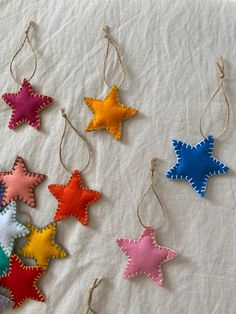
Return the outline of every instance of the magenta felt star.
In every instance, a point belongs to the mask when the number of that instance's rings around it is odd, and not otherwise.
[[[12,114],[9,123],[9,128],[13,128],[17,127],[23,123],[27,123],[36,129],[40,129],[40,119],[39,112],[45,108],[54,101],[52,98],[47,96],[36,94],[33,89],[30,83],[25,79],[24,79],[19,91],[16,93],[7,93],[2,95],[3,100],[12,108]]]
[[[120,239],[116,241],[118,245],[126,256],[128,256],[128,263],[124,272],[124,278],[128,279],[132,278],[140,274],[145,274],[157,284],[157,285],[162,286],[163,282],[163,276],[161,268],[161,264],[168,261],[172,259],[176,256],[176,253],[172,250],[168,248],[157,245],[156,240],[154,235],[154,231],[151,227],[147,227],[143,232],[138,240]]]

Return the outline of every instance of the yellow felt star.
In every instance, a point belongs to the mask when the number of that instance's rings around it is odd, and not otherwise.
[[[27,241],[20,250],[19,254],[26,257],[35,259],[37,266],[41,266],[45,269],[48,267],[49,259],[56,258],[62,258],[68,255],[65,251],[56,244],[54,239],[56,232],[56,223],[51,223],[44,227],[45,228],[40,229],[35,226],[30,224],[26,224],[30,232],[27,237]]]
[[[136,114],[138,111],[137,109],[128,107],[120,104],[119,93],[117,86],[113,85],[107,95],[103,100],[86,97],[85,96],[84,101],[90,109],[94,114],[94,116],[88,125],[85,131],[92,131],[100,129],[105,129],[112,134],[115,139],[119,140],[121,139],[122,125],[122,121]]]

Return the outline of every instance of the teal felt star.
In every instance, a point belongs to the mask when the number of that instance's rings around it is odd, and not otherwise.
[[[190,183],[199,196],[204,197],[209,177],[215,175],[227,173],[229,169],[225,164],[216,159],[213,155],[214,139],[212,136],[208,136],[208,137],[198,143],[194,146],[189,145],[181,141],[173,140],[172,145],[175,151],[177,158],[177,162],[171,169],[167,171],[166,176],[171,179],[175,179],[186,180]]]
[[[10,258],[6,255],[1,247],[0,248],[0,276],[1,276],[6,273],[9,269],[10,263]]]
[[[0,212],[0,246],[5,254],[10,257],[12,251],[15,239],[22,237],[25,237],[29,232],[29,230],[23,225],[17,221],[16,216],[16,210],[17,210],[15,201],[12,201],[11,203],[6,206],[2,212]]]

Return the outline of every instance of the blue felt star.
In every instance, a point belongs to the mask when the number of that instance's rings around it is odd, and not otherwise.
[[[226,173],[229,171],[229,168],[223,163],[216,159],[213,155],[214,138],[211,136],[209,136],[194,146],[189,145],[181,141],[173,140],[172,145],[175,151],[177,158],[177,162],[171,169],[167,171],[166,176],[171,179],[186,179],[192,186],[195,190],[199,196],[204,197],[209,177],[215,175]]]

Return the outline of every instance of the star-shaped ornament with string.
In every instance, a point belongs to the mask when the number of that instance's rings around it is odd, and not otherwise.
[[[105,56],[103,73],[105,82],[110,89],[107,95],[104,99],[100,99],[88,97],[84,97],[84,101],[92,112],[93,112],[94,116],[87,126],[86,131],[94,131],[104,129],[108,131],[116,140],[120,140],[122,136],[122,122],[126,119],[135,115],[138,111],[137,109],[126,106],[120,103],[119,93],[119,89],[124,82],[125,74],[123,62],[119,53],[118,47],[115,43],[111,38],[109,34],[109,30],[108,26],[103,27],[104,37],[107,41],[107,47]],[[119,64],[121,68],[122,74],[122,78],[120,83],[118,86],[114,85],[112,86],[110,85],[106,76],[106,68],[107,58],[109,53],[110,45],[115,48]]]
[[[204,197],[209,177],[216,175],[227,173],[229,169],[225,164],[215,158],[213,155],[214,138],[212,136],[208,136],[207,138],[201,141],[194,146],[189,145],[181,141],[173,140],[172,143],[174,149],[177,157],[177,162],[171,169],[167,171],[166,176],[171,179],[187,180],[195,190],[199,196]]]
[[[41,174],[30,172],[27,169],[24,161],[21,157],[17,156],[14,164],[12,168],[11,172],[0,172],[0,182],[3,186],[4,190],[2,202],[2,205],[5,206],[13,200],[20,200],[27,204],[28,206],[32,207],[36,207],[36,203],[34,193],[34,189],[47,177],[43,174]]]
[[[44,227],[40,229],[35,226],[31,224],[26,224],[26,226],[30,231],[26,239],[26,243],[20,248],[19,254],[25,257],[31,258],[35,259],[37,266],[42,266],[46,271],[50,259],[54,259],[63,258],[67,256],[67,252],[60,247],[55,243],[56,227],[57,227],[56,223],[51,223]]]
[[[72,174],[70,179],[67,184],[51,184],[48,186],[49,190],[54,196],[58,201],[58,206],[55,213],[54,217],[54,221],[56,222],[65,218],[71,216],[75,218],[79,221],[85,226],[89,225],[88,224],[88,208],[94,203],[100,199],[102,193],[86,188],[83,183],[81,176],[82,172],[86,170],[90,162],[90,149],[89,145],[87,141],[79,132],[73,125],[65,113],[64,109],[62,109],[62,115],[65,120],[65,125],[62,137],[60,144],[59,155],[61,164],[67,172],[71,173],[67,166],[66,166],[62,156],[62,146],[67,126],[67,123],[85,143],[88,150],[88,159],[86,164],[84,168],[80,171],[74,170]]]
[[[16,254],[10,256],[10,270],[4,275],[0,277],[0,286],[4,288],[8,289],[11,295],[11,299],[14,303],[14,308],[20,306],[26,299],[30,299],[44,302],[45,297],[36,285],[45,270],[41,267],[35,266],[25,266]]]
[[[34,91],[30,81],[36,73],[37,66],[37,62],[36,55],[34,51],[33,47],[29,38],[29,32],[30,28],[33,24],[33,22],[30,22],[28,27],[25,32],[25,36],[23,41],[20,47],[14,55],[11,61],[10,66],[10,70],[12,77],[16,83],[21,85],[19,91],[15,93],[6,93],[2,95],[3,100],[11,107],[12,111],[11,117],[8,125],[10,129],[15,128],[24,123],[28,124],[36,129],[40,129],[40,111],[44,109],[50,105],[54,101],[51,97],[39,94]],[[19,83],[13,71],[13,63],[16,57],[21,51],[27,42],[33,54],[34,60],[34,68],[31,75],[29,79],[24,78],[22,83]]]
[[[116,243],[120,248],[124,254],[128,257],[128,263],[126,267],[124,272],[124,276],[126,279],[130,279],[139,275],[144,274],[148,276],[152,280],[159,286],[163,286],[163,275],[161,267],[162,264],[172,259],[177,255],[174,251],[168,248],[158,245],[155,238],[154,232],[161,228],[164,223],[164,206],[158,195],[153,182],[156,158],[151,160],[151,183],[148,189],[141,198],[137,208],[137,214],[140,224],[145,228],[138,240],[133,240],[122,238],[117,239]],[[142,202],[147,195],[151,191],[152,191],[158,202],[161,207],[162,213],[162,221],[159,227],[154,229],[150,226],[144,224],[140,214],[140,210]]]
[[[200,142],[193,146],[182,141],[174,140],[171,142],[176,154],[177,161],[171,169],[166,172],[167,177],[174,180],[187,180],[199,196],[204,197],[205,195],[209,177],[226,173],[230,170],[224,163],[215,158],[213,154],[214,142],[213,135],[205,136],[202,125],[204,114],[215,97],[220,90],[222,91],[225,102],[224,102],[226,109],[226,118],[224,128],[221,134],[217,138],[222,137],[226,131],[228,126],[230,109],[228,100],[224,86],[224,79],[225,75],[223,57],[217,62],[220,72],[220,81],[218,86],[207,103],[203,111],[199,124],[200,132],[204,138]]]

